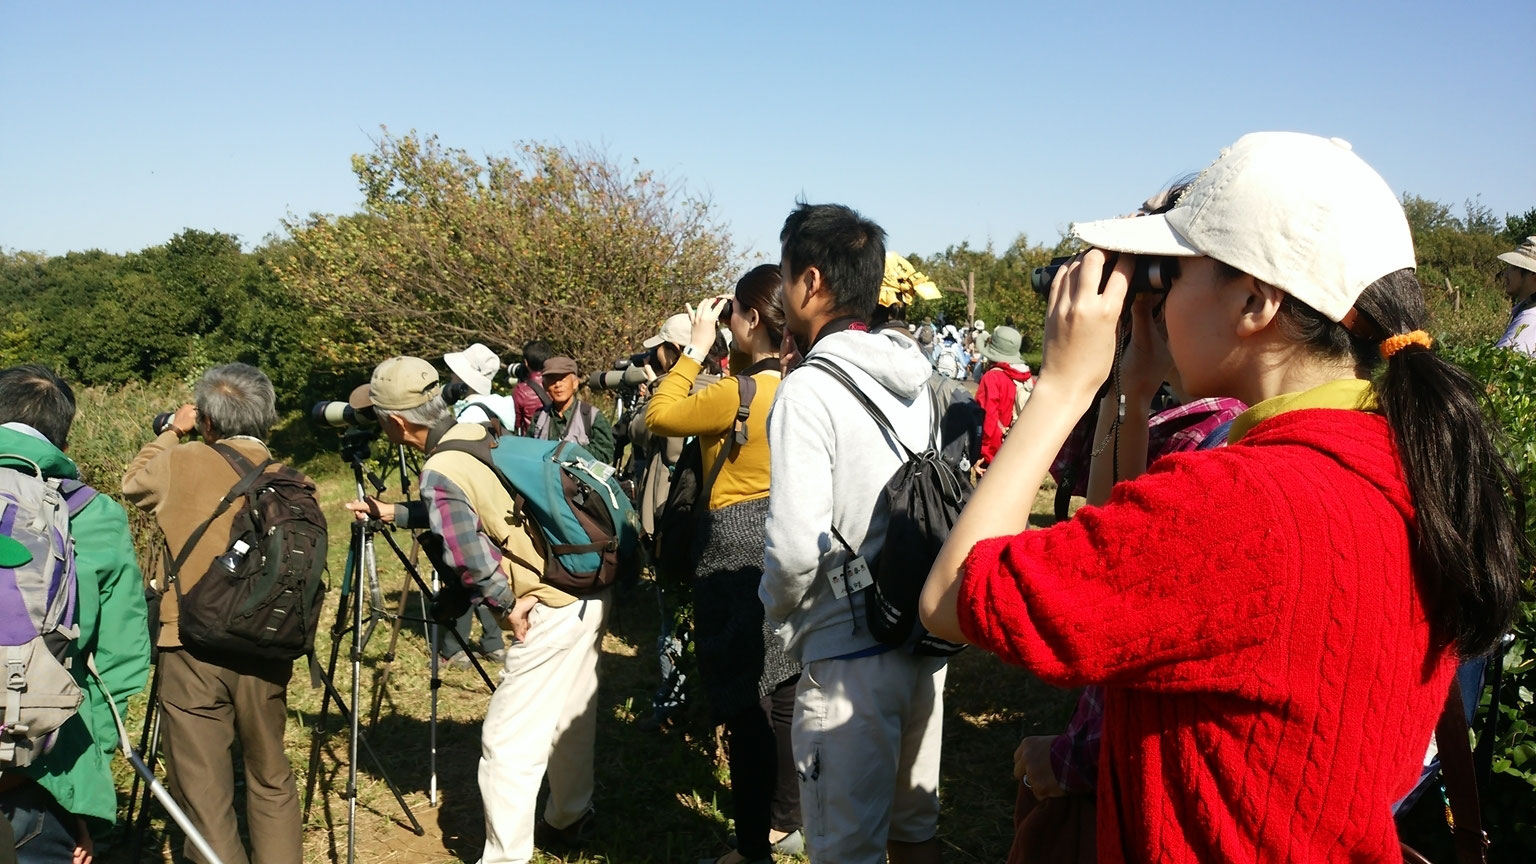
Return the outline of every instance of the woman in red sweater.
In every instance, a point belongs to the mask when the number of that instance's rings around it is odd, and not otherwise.
[[[1043,369],[1028,404],[940,554],[922,594],[923,622],[936,636],[973,642],[1059,686],[1104,685],[1105,715],[1098,781],[1100,861],[1401,861],[1391,807],[1413,784],[1460,655],[1475,656],[1489,648],[1514,615],[1523,542],[1509,502],[1518,487],[1478,409],[1478,384],[1432,351],[1408,226],[1392,189],[1343,142],[1290,133],[1247,135],[1222,153],[1166,215],[1079,224],[1074,233],[1092,248],[1061,270],[1051,290]],[[1140,478],[1117,486],[1109,502],[1044,531],[1026,531],[1030,505],[1052,458],[1111,371],[1116,329],[1138,256],[1153,256],[1173,275],[1162,313],[1172,360],[1191,396],[1229,396],[1254,406],[1233,423],[1227,448],[1163,458]],[[1121,379],[1126,403],[1137,403],[1160,370]]]

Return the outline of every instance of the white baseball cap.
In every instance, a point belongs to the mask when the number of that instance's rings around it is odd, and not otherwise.
[[[1166,214],[1074,223],[1072,233],[1088,245],[1111,251],[1168,256],[1209,256],[1282,290],[1336,322],[1344,320],[1365,288],[1388,273],[1416,267],[1411,233],[1400,203],[1386,182],[1341,139],[1286,132],[1263,132],[1244,135],[1202,172]]]
[[[444,354],[443,359],[448,368],[471,388],[476,394],[485,395],[491,392],[492,384],[501,367],[500,359],[491,349],[480,343],[474,343],[463,351]]]
[[[644,348],[649,349],[654,348],[665,342],[680,346],[686,346],[690,343],[692,336],[692,322],[690,316],[686,313],[678,313],[666,319],[656,335],[645,340],[642,344]]]

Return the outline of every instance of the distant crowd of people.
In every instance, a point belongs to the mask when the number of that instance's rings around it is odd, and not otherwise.
[[[1063,732],[1023,738],[1013,756],[1017,809],[1011,860],[1401,860],[1395,814],[1424,779],[1432,732],[1513,620],[1530,553],[1512,502],[1523,494],[1478,406],[1479,385],[1434,350],[1406,218],[1391,188],[1343,142],[1284,132],[1243,136],[1195,178],[1146,203],[1135,216],[1074,225],[1083,250],[1055,275],[1043,334],[906,319],[906,303],[879,303],[888,264],[882,227],[847,206],[798,204],[783,223],[779,262],[750,268],[730,290],[673,313],[643,345],[642,375],[613,419],[582,394],[582,365],[540,338],[510,366],[489,346],[379,362],[359,403],[391,442],[423,453],[416,501],[349,500],[351,516],[425,532],[436,571],[464,602],[434,597],[433,616],[459,635],[433,647],[447,666],[468,665],[470,651],[501,666],[481,729],[482,864],[522,861],[584,847],[602,829],[601,796],[627,793],[597,787],[600,646],[627,556],[691,601],[689,618],[663,621],[653,725],[670,723],[694,670],[710,723],[724,728],[733,836],[703,862],[760,864],[782,853],[838,864],[939,862],[946,675],[950,655],[968,643],[1059,687],[1084,688]],[[272,382],[250,365],[209,368],[186,404],[131,462],[112,498],[81,484],[66,447],[76,405],[67,381],[36,364],[0,370],[0,573],[0,625],[13,670],[0,745],[0,806],[19,862],[86,862],[118,811],[110,769],[119,709],[146,684],[154,644],[165,775],[172,795],[220,862],[303,861],[299,798],[283,740],[292,667],[314,630],[278,647],[282,619],[318,613],[309,567],[326,546],[307,532],[314,485],[278,462],[267,441],[277,416]],[[254,571],[293,583],[258,605],[272,634],[233,650],[203,617]],[[1536,353],[1536,236],[1500,258],[1513,319],[1500,345]],[[551,468],[576,528],[558,526],[510,476],[519,458]],[[159,572],[140,574],[122,504],[151,513],[166,542]],[[1029,518],[1050,474],[1061,492],[1058,523],[1032,530]],[[234,742],[244,761],[247,851],[235,810]],[[557,530],[587,531],[594,543],[556,542]],[[602,561],[589,575],[574,572],[577,555]],[[1036,338],[1045,359],[1033,370],[1024,359]]]

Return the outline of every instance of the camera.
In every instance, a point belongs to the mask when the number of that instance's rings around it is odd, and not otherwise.
[[[1143,293],[1166,293],[1179,274],[1179,258],[1171,256],[1149,256],[1141,255],[1136,257],[1135,267],[1131,277],[1127,298]],[[1051,285],[1057,273],[1073,256],[1059,256],[1052,259],[1049,265],[1032,269],[1031,289],[1043,297],[1049,294]],[[1118,253],[1108,253],[1109,257],[1104,270],[1104,283],[1099,286],[1102,291],[1115,264]]]

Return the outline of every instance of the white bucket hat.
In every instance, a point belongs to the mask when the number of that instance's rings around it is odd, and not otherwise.
[[[476,394],[485,395],[491,393],[492,384],[501,367],[500,359],[491,349],[480,343],[474,343],[463,351],[445,354],[443,359],[448,368],[471,388]]]
[[[1536,272],[1536,236],[1529,236],[1515,251],[1504,253],[1497,256],[1498,260],[1515,267],[1529,271]]]
[[[1204,170],[1167,214],[1076,223],[1072,233],[1088,245],[1111,251],[1168,256],[1209,256],[1278,288],[1336,322],[1345,320],[1363,289],[1389,273],[1416,266],[1411,234],[1399,201],[1385,181],[1342,140],[1297,133],[1265,132],[1244,135]]]

